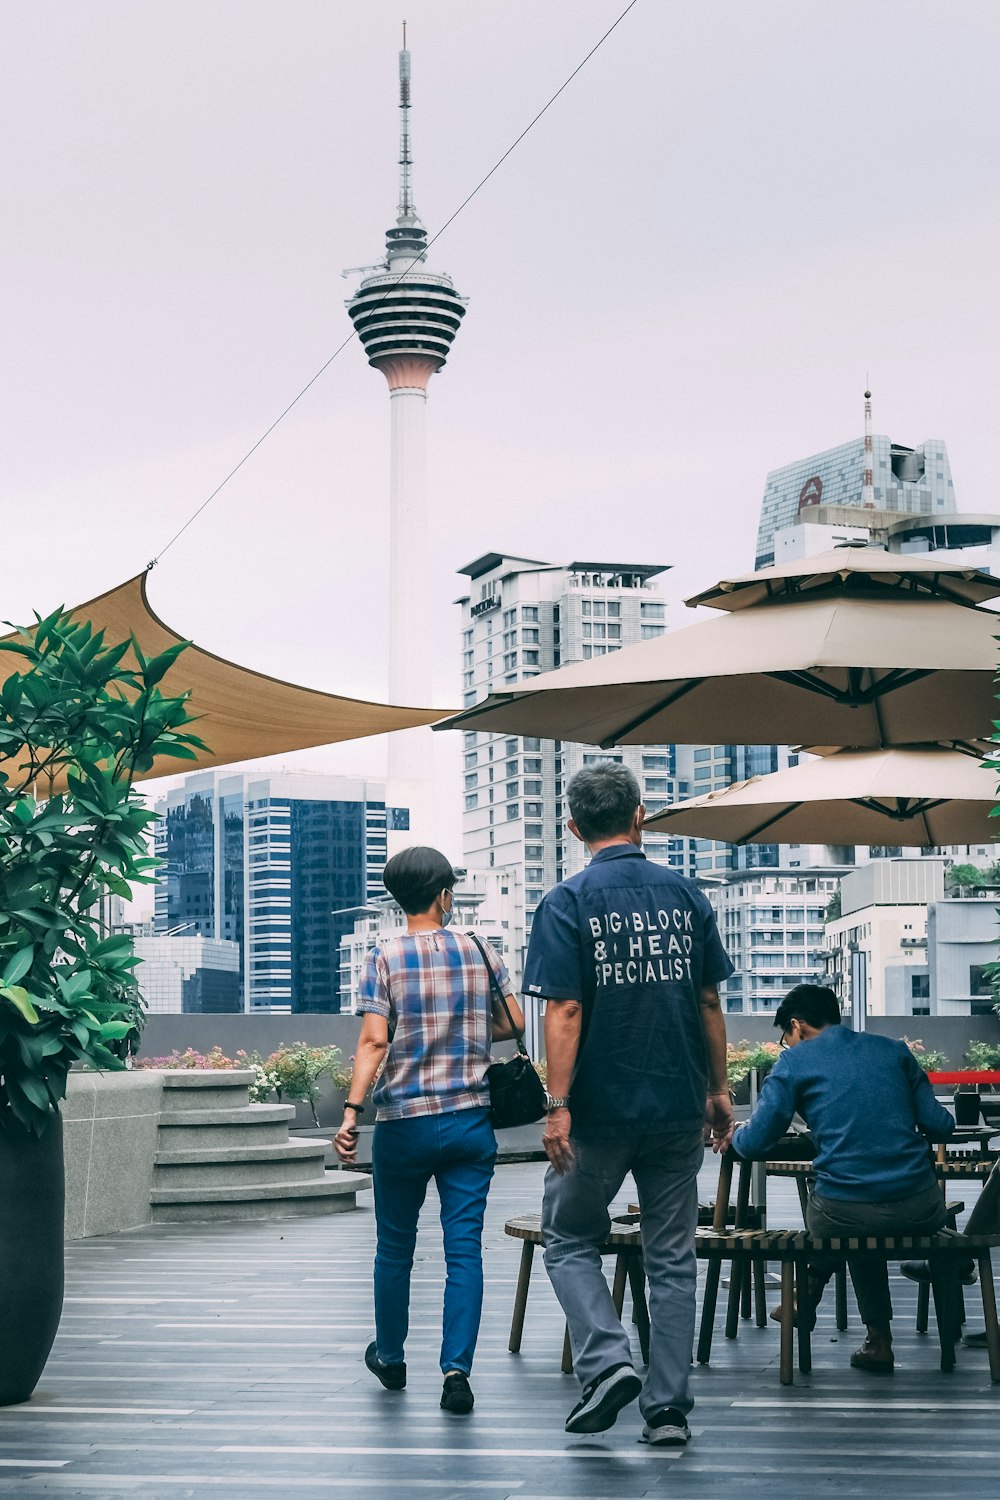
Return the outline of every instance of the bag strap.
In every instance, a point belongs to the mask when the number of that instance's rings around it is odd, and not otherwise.
[[[473,932],[466,933],[480,951],[489,976],[491,993],[499,1000],[512,1031],[519,1052],[528,1057],[527,1050],[523,1041],[523,1035],[516,1027],[501,987],[498,981],[483,944],[479,937]]]

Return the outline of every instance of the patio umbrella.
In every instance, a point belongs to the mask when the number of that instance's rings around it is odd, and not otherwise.
[[[801,743],[871,748],[943,740],[975,740],[987,734],[993,719],[1000,616],[976,607],[975,600],[1000,594],[1000,582],[974,570],[921,557],[894,557],[872,550],[829,554],[723,583],[690,601],[720,609],[720,616],[595,659],[547,673],[441,722],[436,728],[469,728],[598,744],[714,743]],[[771,596],[737,607],[746,590],[771,587]]]
[[[876,751],[842,751],[680,802],[645,820],[647,829],[740,844],[759,842],[880,845],[927,847],[990,842],[1000,834],[1000,826],[989,818],[996,801],[997,770],[972,755],[934,746]]]

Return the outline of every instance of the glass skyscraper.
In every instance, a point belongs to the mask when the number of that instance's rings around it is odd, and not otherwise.
[[[794,524],[802,512],[836,508],[842,521],[846,511],[856,511],[859,524],[867,524],[861,498],[864,480],[864,439],[860,438],[776,469],[767,474],[758,532],[755,568],[768,567],[774,560],[774,532]],[[927,517],[943,517],[956,512],[955,492],[945,443],[934,438],[913,449],[894,443],[887,436],[875,434],[873,438],[873,491],[876,511],[895,517],[909,514]]]
[[[156,893],[155,931],[227,939],[239,943],[243,1010],[251,1011],[331,1012],[339,1010],[339,943],[353,925],[352,909],[382,894],[381,874],[387,857],[386,823],[405,826],[405,809],[386,809],[384,786],[343,777],[290,772],[258,773],[203,772],[188,776],[157,805],[162,817],[156,831],[156,849],[165,864]]]

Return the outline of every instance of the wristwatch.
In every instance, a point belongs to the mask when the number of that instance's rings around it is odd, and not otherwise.
[[[548,1093],[545,1094],[546,1103],[546,1108],[547,1112],[551,1112],[555,1110],[567,1107],[569,1103],[569,1096],[563,1097],[556,1097]]]

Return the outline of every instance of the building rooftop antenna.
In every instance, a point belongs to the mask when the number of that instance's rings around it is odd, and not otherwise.
[[[410,97],[411,63],[406,36],[407,22],[403,20],[403,46],[399,54],[400,115],[401,119],[399,217],[406,220],[415,217],[412,195],[412,163],[410,139]]]
[[[868,509],[876,509],[873,480],[873,467],[872,406],[871,391],[867,386],[867,376],[866,378],[864,417],[865,430],[864,441],[864,475],[862,497],[862,507]]]

